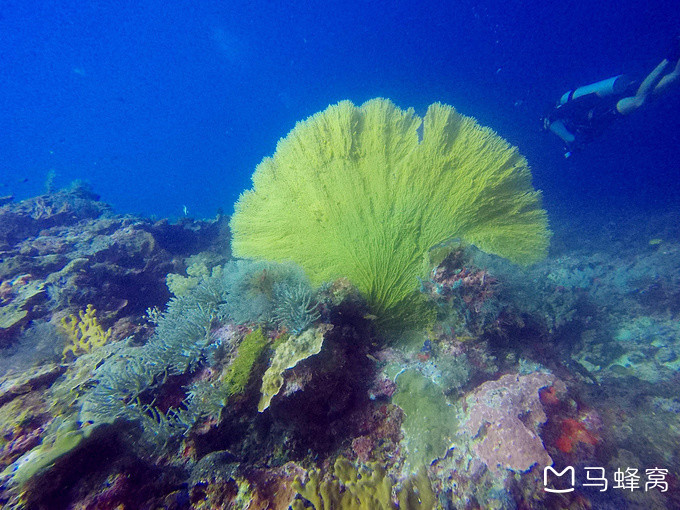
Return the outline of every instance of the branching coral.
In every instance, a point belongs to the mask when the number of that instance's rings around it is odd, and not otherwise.
[[[439,103],[431,105],[422,121],[411,109],[403,111],[386,99],[374,99],[359,107],[345,100],[297,124],[287,137],[279,141],[274,157],[264,159],[253,174],[253,188],[240,197],[230,224],[233,232],[232,247],[235,256],[283,261],[292,260],[303,267],[314,285],[346,275],[361,291],[376,313],[384,317],[418,314],[418,277],[423,277],[423,259],[431,247],[456,237],[519,263],[531,263],[545,256],[549,237],[546,213],[540,206],[540,194],[533,189],[526,159],[491,130],[456,112],[453,108]]]
[[[103,329],[96,317],[96,311],[92,304],[88,304],[84,311],[80,311],[78,316],[72,315],[63,318],[61,323],[68,335],[70,343],[66,345],[62,353],[62,357],[66,358],[70,352],[74,356],[90,352],[93,348],[100,347],[107,343],[111,336],[111,331]]]

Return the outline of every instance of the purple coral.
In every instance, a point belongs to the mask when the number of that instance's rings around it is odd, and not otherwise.
[[[390,379],[379,374],[374,380],[372,385],[369,389],[369,398],[372,400],[389,400],[396,391],[396,384]]]
[[[490,381],[481,385],[466,398],[468,418],[462,425],[462,430],[472,438],[472,449],[488,468],[496,472],[502,469],[507,469],[518,472],[525,472],[535,465],[542,467],[552,464],[552,459],[548,454],[539,435],[539,428],[546,422],[547,418],[539,397],[539,390],[553,385],[560,394],[566,391],[564,383],[553,375],[535,372],[527,375],[508,374],[495,381]]]

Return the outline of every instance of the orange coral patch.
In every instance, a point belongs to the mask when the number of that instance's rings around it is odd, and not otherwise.
[[[598,441],[597,437],[587,430],[584,424],[574,419],[567,418],[561,422],[561,434],[555,444],[558,449],[565,453],[572,453],[574,448],[578,443],[585,443],[595,446]]]
[[[548,405],[556,405],[560,403],[560,400],[556,393],[556,386],[551,386],[547,388],[540,389],[539,396],[541,403]]]

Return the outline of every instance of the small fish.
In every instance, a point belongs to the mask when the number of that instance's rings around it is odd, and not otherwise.
[[[654,238],[649,241],[649,245],[651,245],[652,246],[661,244],[663,241],[662,239],[658,238]]]
[[[188,212],[188,207],[185,205],[183,205],[183,212],[184,216],[187,216],[189,211]]]

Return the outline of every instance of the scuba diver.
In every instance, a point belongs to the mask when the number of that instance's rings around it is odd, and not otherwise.
[[[560,99],[550,114],[543,118],[543,129],[557,135],[565,144],[565,158],[570,157],[572,153],[599,136],[609,125],[619,117],[628,115],[643,106],[650,98],[655,97],[680,80],[680,38],[675,38],[672,50],[645,78],[639,85],[624,75],[620,75],[566,92]]]

